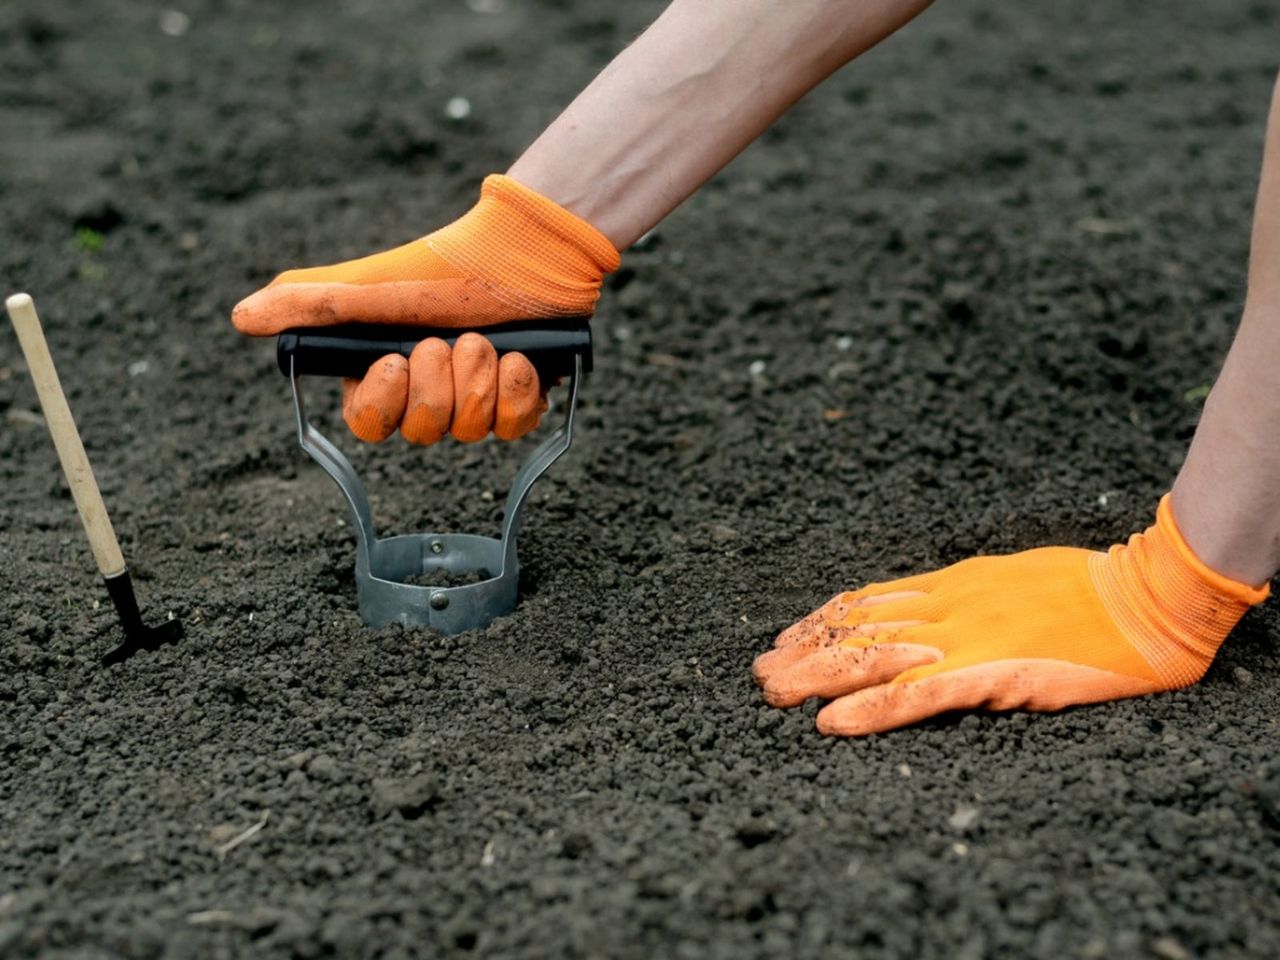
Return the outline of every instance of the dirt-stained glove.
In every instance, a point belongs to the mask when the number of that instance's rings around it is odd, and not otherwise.
[[[1221,643],[1249,607],[1266,599],[1270,588],[1240,584],[1206,567],[1182,539],[1167,495],[1160,503],[1155,525],[1104,553],[1074,548],[1042,548],[1007,556],[971,558],[941,570],[841,594],[778,636],[774,649],[756,658],[753,672],[770,705],[790,708],[812,697],[833,699],[816,717],[823,734],[855,736],[895,729],[945,712],[964,709],[1053,711],[1069,706],[1142,695],[1191,685],[1202,677]]]
[[[418,240],[378,254],[330,266],[287,271],[236,306],[231,321],[244,335],[269,336],[289,328],[353,323],[415,325],[452,328],[486,326],[513,321],[591,315],[604,277],[619,266],[618,252],[600,231],[550,200],[506,176],[493,175],[485,179],[478,204],[457,221]],[[374,363],[365,378],[344,383],[344,419],[357,438],[372,442],[384,440],[398,428],[410,443],[434,443],[447,433],[464,442],[480,440],[491,431],[502,439],[514,439],[534,429],[546,407],[543,388],[531,363],[520,353],[499,357],[486,339],[475,333],[460,337],[452,350],[442,339],[423,340],[408,359],[392,354]]]

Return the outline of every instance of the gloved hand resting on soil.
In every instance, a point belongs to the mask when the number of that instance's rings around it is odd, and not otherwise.
[[[464,327],[485,326],[520,320],[589,315],[593,312],[604,275],[618,268],[619,254],[607,238],[585,221],[509,177],[496,175],[486,178],[478,204],[459,220],[419,240],[378,254],[330,266],[287,271],[236,306],[231,320],[242,334],[268,337],[289,328],[354,323]],[[460,336],[453,349],[438,337],[422,340],[409,359],[390,354],[374,363],[363,380],[344,381],[343,414],[351,431],[363,441],[380,442],[399,429],[408,442],[431,445],[449,432],[457,440],[474,443],[492,432],[502,439],[514,439],[534,430],[547,407],[543,387],[530,361],[518,352],[498,358],[490,342],[478,334]]]
[[[774,649],[756,658],[753,671],[770,705],[792,707],[811,697],[834,698],[816,717],[820,732],[836,735],[861,735],[893,729],[948,711],[966,709],[1053,711],[1063,707],[1135,696],[1187,686],[1201,679],[1221,643],[1250,605],[1264,601],[1269,589],[1239,583],[1211,570],[1189,549],[1175,522],[1169,497],[1162,499],[1154,526],[1105,552],[1051,546],[1006,556],[972,558],[938,571],[843,593],[778,636]]]

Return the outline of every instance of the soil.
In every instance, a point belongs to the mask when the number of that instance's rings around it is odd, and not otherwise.
[[[659,10],[659,3],[380,0],[297,8],[238,0],[184,0],[179,17],[150,2],[0,4],[0,278],[34,295],[149,618],[182,617],[186,640],[105,670],[96,661],[119,638],[12,337],[0,334],[0,955],[66,957],[1140,957],[1264,957],[1280,946],[1280,768],[1276,760],[1280,617],[1275,600],[1247,616],[1201,684],[1177,693],[1049,715],[963,716],[856,742],[823,739],[812,729],[816,703],[789,713],[766,708],[748,678],[749,661],[784,627],[840,589],[990,553],[1055,543],[1102,547],[1146,526],[1179,464],[1242,304],[1250,211],[1280,25],[1274,6],[1247,0],[1002,5],[950,0],[832,80],[628,256],[603,302],[577,445],[533,490],[522,540],[524,597],[516,613],[471,636],[362,627],[355,613],[352,536],[336,489],[299,451],[271,343],[239,339],[227,324],[231,304],[285,266],[334,261],[411,239],[467,209],[483,174],[503,168],[570,97]],[[446,446],[423,453],[398,442],[353,452],[388,531],[491,531],[523,445]],[[333,391],[310,385],[317,418],[345,445]]]
[[[490,571],[483,569],[477,571],[459,572],[438,568],[405,579],[403,582],[412,585],[428,587],[444,587],[449,588],[474,584],[490,579],[494,576]]]

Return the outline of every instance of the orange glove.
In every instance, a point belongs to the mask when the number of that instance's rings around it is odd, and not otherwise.
[[[774,649],[756,658],[753,671],[770,705],[790,708],[810,697],[836,698],[817,715],[817,727],[823,734],[856,736],[898,728],[947,711],[966,709],[1054,711],[1067,706],[1142,695],[1191,685],[1202,677],[1221,643],[1250,605],[1264,601],[1269,590],[1237,583],[1205,567],[1181,537],[1167,495],[1160,503],[1155,526],[1104,553],[1073,548],[1046,547],[1008,556],[973,558],[938,571],[841,594],[778,636]]]
[[[265,337],[290,328],[355,322],[450,327],[486,326],[518,320],[589,315],[593,312],[604,275],[618,268],[619,253],[598,230],[547,198],[505,176],[494,175],[485,179],[478,204],[459,220],[423,238],[391,250],[331,266],[288,271],[234,307],[232,322],[242,334]],[[447,432],[463,442],[478,441],[492,431],[502,439],[513,439],[533,430],[546,406],[536,372],[524,355],[510,354],[499,360],[489,341],[477,334],[460,336],[452,351],[442,339],[423,340],[408,360],[393,354],[377,361],[363,380],[344,383],[344,418],[355,436],[370,442],[382,441],[397,429],[412,443],[434,443]]]

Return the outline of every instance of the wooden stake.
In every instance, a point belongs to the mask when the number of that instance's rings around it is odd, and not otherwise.
[[[27,293],[18,293],[6,299],[6,308],[16,332],[65,475],[81,517],[99,571],[106,578],[117,577],[125,572],[126,565],[51,357],[32,298]]]

